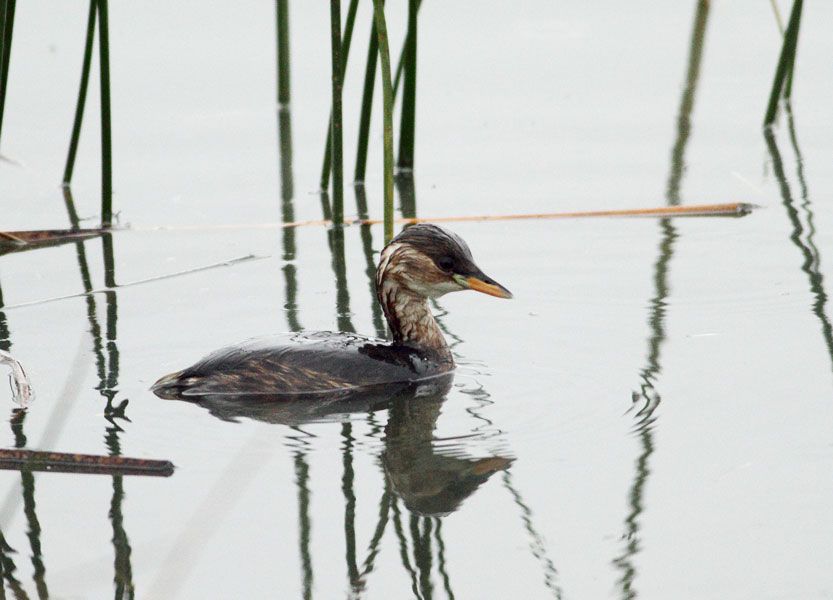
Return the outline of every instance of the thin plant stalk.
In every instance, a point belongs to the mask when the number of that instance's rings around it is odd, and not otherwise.
[[[343,160],[342,151],[343,147],[342,136],[342,87],[343,71],[341,65],[341,27],[340,0],[331,0],[331,28],[332,68],[332,113],[330,121],[331,141],[328,145],[331,149],[332,157],[333,197],[333,221],[336,226],[343,224]]]
[[[379,52],[381,63],[383,102],[384,194],[384,240],[386,244],[393,238],[393,198],[394,194],[393,169],[393,95],[391,79],[390,56],[387,30],[384,12],[383,0],[374,0],[374,16],[378,39]]]
[[[282,220],[294,220],[292,202],[294,195],[294,187],[292,167],[292,144],[290,102],[291,98],[290,75],[289,27],[288,0],[276,0],[276,44],[278,123],[282,211]],[[290,245],[294,246],[294,236]],[[288,258],[284,258],[291,261],[295,257]],[[288,234],[289,238],[295,234]]]
[[[417,51],[417,0],[409,0],[407,43],[404,50],[405,79],[401,113],[398,166],[399,170],[413,170],[414,164],[415,120]]]
[[[363,183],[365,179],[370,118],[372,110],[372,101],[375,84],[375,73],[378,50],[378,38],[374,23],[372,27],[371,38],[368,49],[368,57],[365,75],[365,85],[363,93],[355,174],[354,181],[358,183]],[[393,98],[395,102],[404,67],[406,50],[409,46],[410,31],[406,36],[399,58],[393,84]],[[416,5],[417,14],[422,4],[422,0],[417,0]]]
[[[767,127],[773,124],[777,115],[779,101],[783,93],[787,92],[791,93],[791,75],[793,71],[803,4],[803,0],[794,0],[790,18],[785,33],[781,51],[770,95],[763,126]]]
[[[351,0],[345,22],[345,26],[341,44],[341,81],[343,85],[355,21],[358,5],[358,0]],[[332,131],[333,113],[331,107],[328,123],[327,133],[320,183],[320,189],[325,192],[329,186],[329,181],[332,170]]]
[[[277,46],[277,80],[278,84],[277,99],[279,107],[287,106],[290,100],[289,41],[288,10],[288,0],[276,0],[276,24]]]
[[[91,63],[96,17],[96,0],[90,0],[85,47],[79,91],[69,148],[62,181],[65,186],[70,184],[72,178],[79,140],[86,100]]]
[[[112,158],[111,135],[110,84],[108,9],[107,0],[98,0],[99,34],[99,58],[101,106],[102,186],[102,199],[101,222],[102,227],[110,227],[112,223]]]
[[[368,147],[369,143],[369,134],[371,119],[373,98],[375,85],[375,76],[378,54],[378,40],[375,21],[371,27],[366,66],[360,118],[356,162],[354,177],[354,183],[363,183],[365,179]]]
[[[410,42],[409,36],[411,32],[407,32],[399,57],[396,70],[394,75],[393,88],[394,99],[396,99],[404,70],[406,51]],[[416,5],[417,14],[422,3],[422,0],[417,0]]]
[[[15,12],[15,0],[0,0],[2,3],[2,18],[0,22],[2,41],[0,45],[0,138],[2,135],[3,119],[6,99],[8,78]]]

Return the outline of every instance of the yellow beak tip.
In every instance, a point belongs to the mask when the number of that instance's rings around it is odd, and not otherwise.
[[[493,284],[487,283],[475,277],[468,277],[466,281],[470,289],[496,297],[500,298],[509,299],[513,298],[513,294],[499,284]]]

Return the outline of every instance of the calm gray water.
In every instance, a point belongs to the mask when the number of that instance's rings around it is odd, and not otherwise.
[[[0,560],[6,598],[141,598],[833,598],[833,348],[828,257],[833,251],[833,118],[830,111],[833,4],[817,2],[805,6],[794,86],[792,130],[783,117],[769,142],[760,129],[781,38],[769,2],[425,2],[421,15],[415,191],[397,200],[422,217],[619,208],[739,201],[764,207],[745,218],[524,221],[454,224],[485,271],[516,293],[509,303],[473,293],[447,296],[436,306],[461,365],[447,397],[293,427],[156,398],[147,388],[155,379],[227,343],[290,329],[349,329],[372,334],[380,327],[367,270],[382,245],[381,227],[348,227],[342,241],[317,225],[284,232],[272,227],[285,213],[275,110],[274,4],[270,3],[111,2],[115,208],[129,229],[106,239],[0,256],[0,343],[28,368],[38,399],[25,414],[12,412],[11,394],[0,389],[9,417],[0,445],[168,459],[178,467],[170,479],[0,472]],[[18,4],[0,167],[0,230],[68,226],[59,183],[77,93],[87,4],[28,0]],[[329,100],[328,3],[291,2],[293,211],[296,219],[322,218],[317,186]],[[97,87],[93,81],[73,188],[78,214],[95,222],[99,197]],[[370,8],[362,2],[345,93],[347,171],[351,173]],[[366,194],[371,217],[381,214],[381,158],[377,112]],[[404,3],[389,2],[393,47],[397,55],[405,20]],[[346,190],[346,213],[358,214],[352,189]],[[145,281],[212,265],[191,274]]]

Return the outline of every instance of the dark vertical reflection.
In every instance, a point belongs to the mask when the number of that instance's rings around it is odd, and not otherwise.
[[[411,534],[414,546],[414,554],[418,572],[418,578],[422,598],[433,598],[433,584],[431,580],[431,575],[433,559],[433,551],[431,543],[431,539],[432,517],[421,517],[411,514],[410,522]]]
[[[294,184],[292,160],[293,152],[290,101],[290,81],[288,0],[276,0],[276,17],[278,125],[278,137],[280,160],[281,200],[281,214],[283,223],[294,222]],[[313,575],[310,547],[311,535],[309,469],[305,442],[299,442],[293,451],[293,458],[298,507],[298,544],[302,575],[303,599],[308,600],[312,598]],[[303,329],[298,317],[297,294],[298,290],[296,261],[296,230],[292,227],[283,227],[282,231],[282,253],[285,294],[284,308],[288,328],[295,332]]]
[[[31,560],[33,567],[33,577],[39,598],[48,598],[48,590],[45,578],[46,569],[43,559],[40,537],[42,532],[36,509],[35,488],[35,475],[30,471],[21,470],[21,486],[25,517],[27,522],[27,537],[29,541],[31,552]],[[15,567],[14,563],[6,554],[16,552],[8,545],[0,531],[0,570],[15,598],[29,598],[13,574]],[[24,422],[28,412],[24,409],[13,409],[11,415],[10,424],[15,443],[15,448],[25,448],[27,441],[24,429]],[[0,290],[0,349],[8,352],[11,348],[10,335],[5,314],[2,310],[3,305],[2,290]]]
[[[303,577],[303,599],[308,600],[312,598],[313,573],[310,546],[311,524],[309,514],[309,501],[310,497],[309,484],[309,468],[306,458],[306,453],[299,449],[294,456],[294,462],[296,479],[295,481],[298,492],[299,545]]]
[[[375,280],[376,262],[374,257],[372,231],[370,224],[361,224],[360,229],[360,234],[365,261],[365,272],[370,290],[372,319],[376,336],[381,338],[385,337],[386,331],[385,323],[383,319],[381,307],[376,299],[376,287]],[[363,220],[369,219],[365,186],[359,183],[354,188],[356,200],[358,219]]]
[[[105,443],[111,456],[121,455],[119,434],[124,431],[118,424],[118,420],[129,421],[126,415],[127,399],[117,404],[114,401],[118,393],[119,364],[120,359],[117,341],[118,304],[116,292],[115,261],[112,233],[105,233],[102,237],[102,248],[105,285],[109,290],[105,292],[105,327],[103,331],[98,318],[98,310],[91,277],[84,241],[75,242],[77,260],[83,288],[87,293],[85,299],[98,380],[97,390],[105,400],[104,414],[108,424],[105,430]],[[122,508],[125,495],[122,476],[118,475],[112,477],[113,491],[108,515],[113,529],[112,541],[114,548],[114,579],[115,599],[134,598],[135,590],[132,579],[131,546],[125,529]],[[63,191],[68,217],[73,228],[78,228],[79,221],[70,188],[66,185]]]
[[[407,218],[415,218],[417,215],[414,177],[412,172],[405,171],[398,173],[395,179],[396,187],[399,194],[400,202],[400,209],[402,217]]]
[[[442,521],[436,517],[435,522],[435,539],[437,546],[437,550],[438,570],[442,579],[444,589],[449,600],[454,600],[455,596],[452,590],[449,576],[447,570],[445,555],[445,545],[441,533]]]
[[[510,471],[506,470],[503,474],[503,483],[521,512],[521,518],[530,540],[529,545],[533,555],[540,563],[543,569],[545,586],[552,592],[554,597],[560,599],[564,593],[558,583],[558,572],[553,562],[548,556],[543,536],[538,532],[534,524],[532,511],[512,482]]]
[[[7,318],[5,313],[2,309],[4,306],[3,294],[2,289],[2,285],[0,285],[0,350],[8,352],[11,346],[10,341],[10,333]]]
[[[288,106],[281,106],[278,113],[279,119],[281,192],[281,211],[283,223],[292,223],[295,218],[293,200],[294,192],[292,162],[291,114]],[[297,275],[295,263],[296,253],[296,231],[294,227],[283,227],[282,232],[282,255],[283,265],[282,269],[285,285],[285,302],[284,307],[289,329],[293,331],[299,331],[301,326],[298,320],[297,303]]]
[[[375,564],[375,560],[379,551],[379,545],[386,529],[393,499],[387,479],[383,478],[384,483],[383,488],[383,492],[379,502],[379,506],[377,524],[368,546],[367,555],[363,563],[357,587],[363,586],[363,583],[368,575],[373,571]]]
[[[350,308],[350,297],[347,282],[345,254],[344,227],[334,227],[329,229],[327,233],[331,255],[331,263],[334,275],[336,291],[336,318],[338,331],[347,332],[356,332],[352,322]]]
[[[342,426],[342,462],[343,468],[342,487],[345,503],[344,523],[345,541],[345,558],[347,569],[349,587],[356,594],[360,588],[360,581],[356,553],[355,513],[356,509],[356,499],[354,489],[353,442],[352,423],[346,421]],[[336,290],[336,308],[337,330],[344,332],[356,332],[351,319],[349,290],[347,282],[344,231],[344,227],[332,227],[327,231]]]
[[[640,390],[633,394],[634,407],[641,403],[635,414],[636,424],[634,430],[641,448],[636,460],[634,477],[627,498],[630,511],[624,520],[623,551],[613,562],[621,573],[619,581],[622,598],[629,599],[636,598],[638,594],[634,584],[636,576],[635,558],[641,549],[640,520],[644,507],[643,496],[650,472],[650,459],[655,449],[653,435],[654,412],[661,402],[661,396],[654,386],[661,369],[661,348],[666,336],[664,326],[669,291],[668,278],[669,264],[673,254],[675,241],[678,236],[674,227],[668,219],[662,219],[660,223],[661,233],[658,258],[654,266],[654,276],[655,294],[649,304],[649,324],[652,333],[648,341],[647,365],[640,372]]]
[[[801,269],[808,277],[810,290],[814,298],[812,308],[813,312],[820,321],[822,336],[833,365],[833,329],[826,313],[826,308],[828,297],[824,287],[824,281],[821,269],[821,258],[820,253],[814,242],[815,233],[814,214],[805,177],[803,160],[798,143],[792,111],[787,104],[787,116],[790,141],[796,157],[798,178],[801,197],[800,210],[796,208],[792,191],[786,176],[781,155],[774,135],[771,129],[764,129],[765,139],[772,162],[773,172],[778,183],[783,205],[791,226],[790,239],[799,250],[803,258]]]
[[[110,289],[104,293],[106,306],[106,325],[105,329],[106,345],[99,341],[96,346],[106,348],[106,368],[99,384],[99,392],[106,398],[105,417],[109,424],[105,431],[105,443],[111,456],[121,456],[120,434],[124,431],[118,424],[116,420],[129,420],[125,413],[128,401],[124,400],[117,405],[113,402],[118,392],[119,362],[119,353],[117,343],[117,327],[118,311],[115,275],[115,263],[112,234],[106,233],[102,236],[105,285]],[[131,599],[136,595],[132,576],[131,556],[132,550],[125,528],[122,508],[125,495],[122,476],[116,474],[112,479],[113,492],[111,498],[109,514],[113,532],[112,539],[114,550],[114,587],[116,600]]]
[[[356,506],[356,498],[354,490],[353,446],[352,425],[347,422],[342,424],[342,434],[343,440],[342,444],[343,460],[342,490],[345,502],[344,524],[345,540],[345,557],[350,589],[355,593],[360,592],[360,578],[356,554],[355,514]]]
[[[11,556],[17,552],[7,542],[0,530],[0,572],[4,585],[0,585],[0,600],[5,600],[6,596],[5,586],[7,586],[16,600],[28,600],[29,596],[23,588],[20,582],[15,576],[16,566]]]
[[[411,580],[411,589],[415,598],[422,598],[419,592],[416,572],[411,564],[407,539],[402,524],[402,516],[398,501],[395,497],[391,505],[393,512],[393,523],[395,532],[399,543],[400,557],[402,563],[409,575]]]
[[[124,528],[124,521],[122,507],[125,494],[123,486],[123,476],[113,476],[113,492],[110,505],[109,515],[112,525],[113,533],[112,542],[115,550],[114,569],[115,600],[135,598],[135,589],[132,578],[131,554],[132,552],[128,536]],[[122,430],[113,420],[106,429],[105,440],[110,456],[121,456],[119,435]]]
[[[666,336],[665,321],[669,291],[669,268],[678,234],[670,219],[661,219],[658,257],[654,265],[654,294],[649,304],[649,325],[651,333],[648,340],[647,364],[638,375],[641,381],[639,391],[633,394],[636,424],[634,430],[642,449],[636,460],[633,482],[628,493],[629,512],[624,521],[624,549],[612,562],[620,572],[620,598],[631,599],[639,596],[635,586],[636,573],[635,558],[642,548],[640,533],[641,518],[644,508],[644,492],[650,472],[650,459],[655,449],[653,437],[654,412],[661,401],[661,396],[655,386],[658,375],[661,371],[661,348]],[[696,6],[684,87],[678,113],[676,138],[671,151],[671,163],[666,192],[667,205],[675,206],[680,204],[681,181],[685,170],[685,152],[691,131],[691,119],[699,76],[704,40],[710,5],[709,0],[698,0]]]
[[[40,537],[41,529],[36,509],[35,488],[35,476],[31,471],[21,470],[21,485],[25,517],[27,522],[27,537],[30,544],[31,554],[31,560],[33,567],[33,577],[39,598],[48,598],[48,590],[45,579],[45,566],[43,560]],[[15,448],[24,448],[27,443],[23,425],[27,414],[26,410],[14,409],[10,421],[12,430],[15,440]]]

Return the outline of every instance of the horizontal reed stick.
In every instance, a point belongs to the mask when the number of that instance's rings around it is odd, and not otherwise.
[[[138,475],[167,477],[173,474],[174,466],[170,461],[112,456],[38,451],[19,449],[0,449],[0,469],[9,470],[41,471],[71,473],[79,473],[113,475]]]
[[[613,217],[654,217],[659,218],[682,217],[741,217],[749,214],[760,206],[747,203],[724,203],[681,206],[664,206],[653,208],[624,209],[544,213],[531,213],[492,215],[470,215],[395,219],[394,223],[400,224],[462,222],[531,220]],[[329,219],[275,223],[263,223],[202,226],[161,226],[145,228],[130,228],[129,231],[205,231],[247,229],[278,229],[332,224]],[[373,219],[344,220],[344,225],[370,225],[383,224],[385,220]]]

